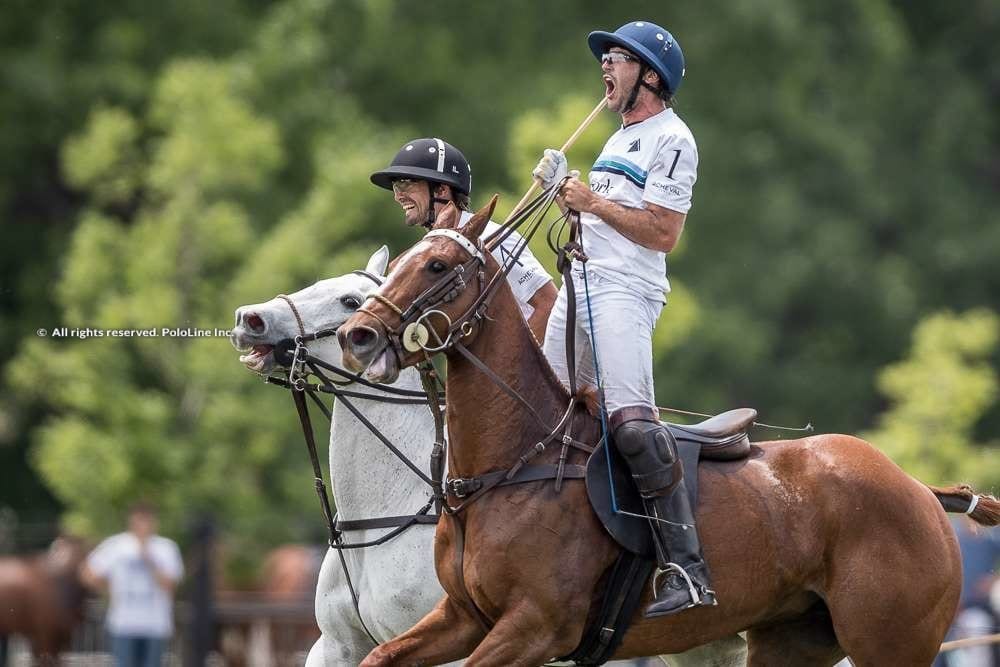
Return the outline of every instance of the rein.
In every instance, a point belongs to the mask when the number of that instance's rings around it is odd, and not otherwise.
[[[519,403],[546,435],[523,452],[513,466],[499,475],[491,473],[480,478],[450,479],[446,485],[448,492],[462,502],[456,506],[444,503],[442,509],[445,513],[456,514],[490,490],[504,483],[511,483],[534,457],[543,452],[550,443],[558,440],[562,446],[559,462],[552,476],[559,491],[566,473],[566,460],[571,446],[591,454],[596,448],[571,437],[574,411],[581,399],[577,395],[575,377],[571,377],[570,401],[562,416],[554,427],[539,415],[534,406],[470,351],[463,342],[487,316],[489,306],[520,256],[541,224],[562,184],[558,183],[542,193],[503,225],[484,242],[480,238],[477,244],[458,232],[448,229],[431,230],[425,237],[444,237],[461,246],[471,256],[417,296],[407,308],[401,308],[384,295],[376,293],[368,297],[387,306],[401,320],[396,327],[390,327],[384,319],[364,306],[357,310],[370,315],[381,324],[394,351],[401,359],[404,350],[411,352],[423,350],[424,354],[454,350],[471,363],[505,393]],[[483,254],[484,246],[492,248],[502,242],[522,224],[534,216],[529,229],[498,271],[486,282],[484,272],[486,262]],[[463,314],[453,321],[439,307],[454,300],[469,286],[465,276],[474,274],[478,276],[479,294]],[[435,313],[446,320],[447,328],[443,336],[423,323]],[[561,270],[568,275],[568,263],[561,252]],[[567,349],[572,350],[575,342],[568,336]],[[428,345],[432,336],[436,339],[434,345]],[[570,353],[571,367],[576,366]]]
[[[383,544],[403,531],[396,531],[373,541],[361,543],[343,543],[342,534],[345,530],[398,526],[404,530],[415,523],[433,523],[437,520],[426,515],[431,506],[443,496],[443,418],[435,414],[435,423],[440,422],[435,444],[431,457],[430,476],[426,473],[395,446],[353,403],[351,397],[396,404],[429,404],[433,414],[440,411],[440,402],[443,396],[437,389],[433,369],[420,368],[424,391],[406,390],[371,382],[360,376],[316,357],[308,352],[305,343],[336,335],[337,329],[332,327],[308,334],[293,302],[287,295],[278,295],[289,305],[300,327],[300,334],[293,339],[294,348],[288,360],[289,341],[282,341],[275,345],[275,360],[288,366],[288,379],[267,377],[265,381],[291,390],[311,460],[317,492],[328,525],[330,547],[336,549],[354,549]],[[432,490],[432,500],[413,514],[396,517],[338,522],[332,510],[315,443],[311,420],[305,400],[306,394],[318,405],[328,419],[333,415],[317,396],[317,391],[333,395],[391,452]],[[355,383],[384,392],[392,396],[343,389]],[[345,379],[339,382],[328,377],[324,369]],[[310,384],[306,378],[312,374],[323,384]],[[364,272],[354,272],[364,275],[381,284],[376,277]]]
[[[585,479],[585,466],[566,464],[570,446],[591,454],[597,448],[572,438],[575,410],[582,399],[577,395],[573,354],[569,354],[572,372],[569,403],[554,428],[538,413],[533,405],[467,348],[463,341],[486,319],[489,306],[548,212],[561,186],[561,181],[544,192],[523,209],[517,212],[486,240],[485,248],[493,249],[529,218],[534,217],[522,239],[487,283],[485,277],[484,241],[480,239],[475,243],[456,231],[447,229],[433,230],[426,236],[444,237],[461,246],[471,257],[421,293],[404,310],[382,294],[376,293],[368,297],[388,307],[399,319],[398,326],[392,327],[380,316],[363,306],[357,310],[372,316],[383,328],[393,352],[401,359],[404,351],[413,352],[422,351],[429,364],[429,354],[453,350],[462,356],[506,394],[517,401],[547,435],[524,450],[510,469],[494,471],[472,478],[450,478],[445,485],[446,491],[460,503],[453,505],[444,499],[441,511],[454,519],[455,541],[453,566],[464,606],[471,610],[483,629],[488,632],[492,624],[475,602],[464,583],[464,528],[458,517],[461,512],[493,489],[506,485],[554,479],[557,492],[561,490],[563,479]],[[457,298],[468,286],[467,276],[478,276],[479,293],[470,306],[454,321],[439,308]],[[529,465],[530,461],[557,440],[562,446],[558,464]],[[425,324],[434,314],[442,317],[447,325],[443,335]],[[569,266],[564,253],[560,253],[561,271],[568,277]],[[575,348],[571,333],[566,344],[569,352]]]
[[[380,644],[366,625],[360,611],[359,598],[351,577],[344,554],[345,550],[379,546],[390,541],[415,525],[437,525],[444,500],[443,477],[445,444],[444,435],[444,421],[440,405],[443,398],[433,366],[419,368],[424,391],[407,390],[371,382],[361,376],[311,355],[305,343],[336,335],[338,328],[329,328],[306,334],[303,321],[292,299],[282,293],[279,297],[287,303],[297,322],[300,333],[293,338],[280,341],[274,346],[275,361],[288,367],[288,379],[266,376],[265,382],[290,389],[299,418],[314,474],[314,482],[328,531],[328,545],[337,551],[356,614],[365,632],[375,645]],[[407,515],[340,521],[332,510],[317,451],[306,395],[316,404],[328,419],[332,419],[332,413],[318,397],[317,392],[331,393],[388,449],[419,478],[431,487],[432,499],[413,514]],[[428,404],[435,421],[435,440],[430,459],[430,476],[426,474],[408,458],[350,401],[348,397],[395,404]],[[378,539],[365,542],[348,543],[342,538],[345,531],[394,528]],[[355,383],[390,394],[390,396],[344,389]],[[365,271],[353,271],[369,278],[379,286],[381,279]],[[307,377],[313,374],[323,384],[309,384]],[[329,378],[323,370],[342,377],[340,381]],[[433,506],[436,512],[429,513]]]
[[[434,353],[446,351],[457,341],[472,334],[476,325],[486,318],[486,312],[499,287],[506,279],[554,201],[559,188],[554,186],[541,194],[520,210],[488,237],[474,242],[454,230],[444,229],[432,230],[423,238],[443,236],[460,245],[471,256],[467,261],[457,266],[415,298],[405,310],[383,295],[375,292],[368,297],[388,307],[400,320],[398,327],[392,327],[380,316],[363,305],[358,311],[368,314],[381,324],[397,357],[402,358],[404,351]],[[532,215],[536,217],[529,231],[487,285],[484,274],[485,262],[484,251],[490,251],[502,242]],[[455,321],[437,307],[455,300],[466,289],[473,274],[478,281],[480,292],[473,304]],[[443,340],[432,325],[425,324],[435,315],[446,321],[446,331]],[[432,335],[436,341],[433,346],[428,344]]]

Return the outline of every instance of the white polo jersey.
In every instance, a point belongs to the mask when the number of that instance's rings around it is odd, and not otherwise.
[[[525,320],[530,319],[534,309],[528,302],[534,295],[536,291],[552,280],[549,274],[533,255],[527,246],[516,261],[507,278]],[[516,246],[523,241],[523,237],[515,231],[490,253],[502,267],[510,261],[516,251]],[[500,229],[500,225],[492,221],[488,221],[481,237],[487,237]],[[474,215],[469,212],[462,212],[458,226],[463,227]]]
[[[590,172],[589,179],[592,191],[610,200],[628,207],[641,208],[646,201],[685,214],[691,207],[692,191],[697,175],[698,155],[694,137],[686,125],[671,108],[665,110],[643,121],[621,128],[610,137]],[[666,273],[666,253],[640,246],[622,235],[592,213],[582,213],[583,243],[589,259],[586,267],[607,276],[637,287],[646,297],[662,299],[670,289]]]
[[[109,632],[114,635],[166,638],[173,634],[173,596],[158,585],[150,567],[141,556],[138,538],[130,532],[123,532],[105,539],[88,557],[87,563],[94,573],[109,580],[109,604],[106,621]],[[176,582],[183,576],[183,563],[177,544],[163,536],[151,536],[147,542],[148,556],[164,575]]]

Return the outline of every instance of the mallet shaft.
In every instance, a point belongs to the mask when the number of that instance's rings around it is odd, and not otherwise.
[[[560,149],[563,153],[567,152],[598,115],[606,107],[608,100],[604,96],[600,101],[581,123],[575,131],[573,132]],[[504,224],[510,221],[535,193],[540,184],[537,180],[533,180],[532,184],[521,199],[506,218]]]

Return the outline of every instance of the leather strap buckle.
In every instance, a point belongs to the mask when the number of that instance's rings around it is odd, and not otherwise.
[[[454,496],[459,499],[464,498],[474,493],[482,487],[481,481],[475,478],[457,478],[448,480],[446,486],[448,491]]]

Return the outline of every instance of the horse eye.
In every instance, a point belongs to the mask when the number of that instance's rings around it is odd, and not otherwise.
[[[360,307],[362,302],[358,297],[349,295],[341,298],[340,300],[343,305],[350,310],[355,310]]]
[[[442,273],[447,269],[447,265],[443,262],[439,260],[433,260],[428,263],[427,268],[430,272],[435,273]]]

